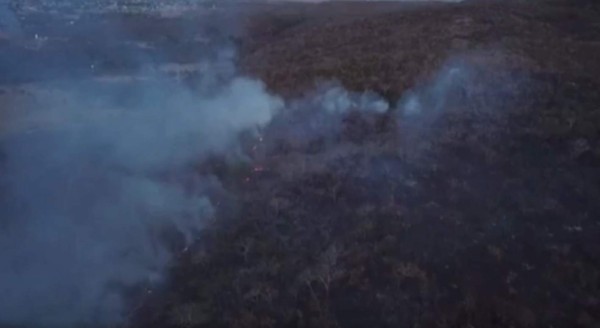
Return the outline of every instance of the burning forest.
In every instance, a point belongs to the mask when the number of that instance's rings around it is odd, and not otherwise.
[[[600,63],[600,7],[592,1],[414,1],[351,2],[225,1],[1,1],[0,6],[0,327],[12,327],[461,327],[597,327],[600,323]]]

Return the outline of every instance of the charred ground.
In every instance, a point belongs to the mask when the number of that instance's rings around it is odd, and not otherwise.
[[[248,141],[249,163],[233,166],[219,160],[199,169],[216,173],[228,195],[214,195],[219,200],[218,219],[205,229],[196,245],[182,254],[172,269],[169,285],[132,306],[130,326],[139,327],[515,327],[596,327],[600,322],[600,203],[600,133],[600,61],[600,7],[588,2],[491,3],[451,4],[335,3],[316,5],[252,5],[243,17],[244,33],[230,33],[229,40],[239,44],[241,69],[264,80],[272,91],[291,97],[305,94],[323,80],[336,79],[352,91],[374,90],[394,103],[409,89],[427,82],[449,59],[459,58],[472,64],[476,71],[475,83],[488,88],[476,96],[458,96],[447,110],[421,128],[395,114],[351,113],[343,119],[339,135],[313,138],[299,142],[281,137],[287,123],[278,121],[259,138]],[[135,36],[174,51],[170,60],[182,63],[202,50],[166,18],[118,17],[119,22],[140,33]],[[15,79],[42,79],[34,69],[34,75]],[[101,62],[110,63],[110,55],[99,56]],[[119,56],[116,67],[127,67]],[[162,26],[157,31],[139,26]]]
[[[598,324],[600,270],[597,240],[600,235],[598,190],[600,69],[594,54],[600,53],[599,7],[585,3],[482,4],[434,5],[360,4],[273,6],[249,18],[249,34],[241,39],[243,69],[264,79],[272,90],[288,95],[299,95],[323,80],[336,79],[352,90],[375,90],[394,102],[409,88],[424,82],[450,58],[467,56],[488,74],[476,83],[494,85],[495,95],[507,104],[490,113],[489,97],[458,100],[454,108],[439,116],[426,132],[413,132],[408,121],[397,124],[392,115],[356,115],[345,118],[343,132],[333,141],[315,140],[302,146],[286,145],[269,149],[258,161],[259,174],[249,167],[228,188],[237,191],[241,204],[230,218],[223,219],[207,230],[198,248],[186,255],[173,271],[173,284],[152,316],[143,315],[148,321],[173,326],[275,327],[280,326],[330,327],[364,327],[573,326],[590,327]],[[502,94],[502,89],[516,78],[528,81],[517,86],[515,92]]]

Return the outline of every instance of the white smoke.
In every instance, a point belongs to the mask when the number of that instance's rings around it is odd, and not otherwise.
[[[452,62],[443,67],[427,85],[411,90],[404,94],[399,103],[399,115],[406,117],[416,117],[420,116],[431,117],[439,114],[462,95],[469,91],[473,82],[471,68],[464,64],[456,62]]]
[[[398,119],[409,120],[413,123],[420,121],[430,121],[442,114],[451,111],[457,111],[480,115],[496,115],[522,100],[519,94],[526,91],[526,87],[530,82],[525,73],[515,74],[500,67],[494,67],[492,63],[486,63],[485,53],[477,53],[478,60],[473,59],[474,54],[466,54],[449,59],[432,78],[425,83],[405,92],[396,106]]]
[[[124,300],[121,295],[123,288],[160,282],[172,258],[172,252],[163,237],[165,231],[175,231],[188,246],[213,210],[205,191],[206,186],[192,167],[211,154],[225,154],[235,148],[240,132],[266,125],[282,103],[278,98],[269,95],[259,81],[236,77],[217,87],[212,83],[211,96],[202,90],[194,90],[160,77],[151,82],[108,88],[100,83],[76,82],[53,87],[55,92],[62,91],[69,102],[46,99],[42,108],[32,109],[21,108],[25,120],[42,112],[61,118],[59,123],[4,137],[2,143],[5,158],[1,183],[5,196],[0,204],[0,295],[0,324],[48,327],[76,327],[86,324],[106,324],[123,320]],[[178,180],[169,179],[175,172]]]
[[[341,86],[336,85],[325,89],[321,94],[313,95],[312,102],[320,103],[320,106],[326,111],[333,114],[345,114],[353,110],[365,112],[384,113],[389,109],[389,103],[376,94],[371,92],[355,93],[350,92]]]
[[[336,81],[322,85],[304,97],[292,100],[287,104],[285,113],[275,118],[268,128],[271,138],[282,142],[294,149],[304,149],[312,143],[321,143],[325,146],[339,138],[344,126],[343,120],[352,114],[381,115],[387,112],[390,108],[389,104],[385,99],[373,92],[353,92],[346,89]]]
[[[49,91],[65,96],[43,98],[32,108],[21,108],[14,120],[37,121],[37,116],[53,117],[28,131],[12,132],[0,138],[3,160],[0,164],[0,260],[0,325],[16,325],[48,327],[78,327],[88,324],[110,324],[122,322],[125,307],[122,289],[160,282],[173,259],[173,250],[164,237],[164,231],[175,232],[185,247],[193,242],[195,234],[215,212],[207,195],[208,183],[194,168],[211,155],[226,155],[237,150],[239,133],[269,125],[275,137],[300,142],[302,147],[317,138],[332,139],[339,136],[345,116],[349,114],[381,115],[391,110],[386,100],[371,92],[353,93],[338,85],[329,85],[304,98],[290,103],[284,115],[274,116],[283,106],[282,100],[269,94],[261,82],[236,75],[232,52],[228,49],[218,52],[216,60],[203,63],[206,70],[217,68],[221,72],[206,74],[196,90],[161,76],[145,75],[145,82],[105,84],[99,82],[75,81],[48,86]],[[428,117],[444,110],[457,99],[457,95],[477,93],[469,67],[453,64],[446,67],[433,82],[406,94],[399,103],[400,118],[415,116]]]

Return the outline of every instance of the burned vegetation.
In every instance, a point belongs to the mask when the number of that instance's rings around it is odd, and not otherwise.
[[[172,327],[186,326],[271,327],[283,326],[332,327],[420,325],[435,327],[471,325],[528,327],[551,323],[563,326],[591,321],[597,307],[598,267],[597,176],[598,154],[576,128],[561,136],[547,127],[547,120],[560,120],[551,112],[536,112],[550,101],[569,101],[562,86],[530,81],[531,85],[513,96],[529,100],[491,113],[470,104],[490,102],[477,96],[454,101],[453,108],[426,122],[385,114],[352,112],[342,116],[336,135],[323,135],[310,140],[281,140],[267,131],[248,149],[261,154],[245,167],[221,172],[226,190],[235,190],[236,205],[233,210],[224,203],[223,216],[202,232],[199,243],[184,254],[172,271],[169,287],[139,311],[142,326],[154,321]],[[554,90],[542,97],[541,90]]]
[[[226,190],[235,190],[237,206],[204,231],[200,240],[173,268],[169,287],[138,312],[142,326],[154,322],[173,327],[453,327],[466,326],[501,327],[570,326],[591,327],[598,324],[600,270],[598,185],[600,157],[598,140],[600,85],[592,53],[598,53],[597,7],[587,8],[558,3],[515,4],[401,5],[383,4],[327,4],[294,10],[282,7],[252,18],[251,37],[242,40],[242,68],[264,79],[272,90],[297,97],[314,89],[322,80],[336,79],[353,91],[373,90],[386,97],[394,108],[381,113],[353,109],[336,117],[335,122],[306,113],[323,111],[323,103],[306,105],[301,113],[283,115],[287,123],[275,120],[247,147],[253,161],[236,171],[222,172]],[[414,116],[405,113],[413,96],[427,108]]]
[[[215,152],[186,167],[186,174],[205,179],[202,192],[213,206],[191,243],[183,245],[177,233],[169,237],[172,256],[160,283],[129,285],[124,327],[595,327],[600,324],[600,80],[600,50],[600,7],[590,2],[539,1],[534,3],[472,2],[446,4],[400,3],[242,4],[236,7],[236,27],[225,32],[223,44],[238,46],[237,73],[262,80],[271,94],[281,95],[281,105],[261,127],[241,134],[230,152]],[[182,40],[176,23],[169,18],[153,18],[153,24],[168,26],[165,33],[141,28],[146,18],[117,15],[119,22],[157,48],[170,48],[169,60],[181,64],[204,49],[193,32]],[[178,71],[178,83],[205,87],[202,71]],[[166,172],[167,178],[185,185],[176,172]],[[187,13],[185,26],[195,26],[194,13]],[[178,57],[172,45],[180,45],[185,57]]]

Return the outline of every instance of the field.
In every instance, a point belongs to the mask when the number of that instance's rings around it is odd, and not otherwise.
[[[94,34],[93,42],[84,25],[67,34],[68,18],[30,12],[26,34],[44,30],[44,39],[1,38],[0,104],[29,104],[45,94],[46,84],[59,78],[89,79],[109,84],[144,79],[142,67],[149,65],[183,83],[194,85],[203,69],[196,60],[223,56],[207,50],[222,44],[236,48],[235,63],[240,74],[263,80],[268,91],[285,99],[287,112],[275,118],[256,136],[246,136],[239,146],[246,160],[234,163],[218,156],[196,166],[197,173],[213,175],[221,186],[209,196],[215,207],[214,219],[204,226],[193,244],[176,253],[164,285],[132,288],[126,327],[600,327],[600,37],[600,6],[591,1],[469,1],[462,3],[335,2],[319,3],[248,3],[214,10],[199,8],[175,15],[95,13],[81,23],[96,24],[94,32],[118,25],[128,37],[117,41]],[[388,111],[351,110],[333,118],[319,114],[312,106],[333,85],[356,93],[373,92],[391,105]],[[6,120],[2,122],[2,136],[45,124]],[[411,101],[416,99],[420,107],[416,116],[409,115]],[[9,118],[15,106],[5,105],[4,116]],[[83,52],[78,61],[64,59]],[[140,51],[145,54],[143,65],[138,61]]]

